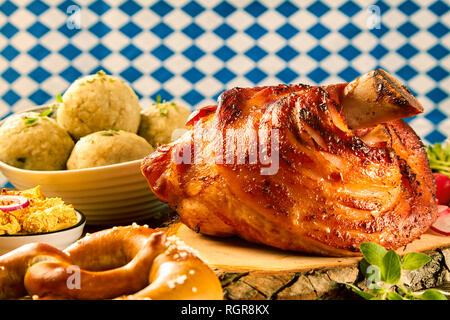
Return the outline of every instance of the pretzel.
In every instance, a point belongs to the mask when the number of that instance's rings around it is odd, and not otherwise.
[[[194,299],[203,300],[222,299],[223,294],[221,285],[217,277],[207,264],[203,263],[190,248],[186,247],[183,243],[178,241],[176,237],[173,236],[168,238],[168,246],[167,250],[156,258],[150,271],[149,278],[150,285],[132,295],[122,297],[122,299],[133,299],[174,300]]]
[[[84,237],[63,251],[59,250],[48,245],[39,244],[21,247],[0,258],[0,298],[16,298],[29,294],[35,299],[163,299],[167,300],[184,299],[222,299],[222,290],[219,280],[212,270],[189,248],[172,236],[167,238],[166,234],[147,227],[134,224],[132,226],[118,227],[100,231]]]
[[[21,297],[27,294],[23,281],[25,274],[30,266],[41,261],[52,260],[63,261],[69,263],[73,262],[67,254],[47,244],[39,243],[30,243],[32,244],[27,244],[0,257],[0,299],[8,299]]]

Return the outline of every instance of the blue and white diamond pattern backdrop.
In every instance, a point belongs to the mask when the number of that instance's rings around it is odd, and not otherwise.
[[[32,106],[48,103],[78,77],[103,69],[128,81],[137,93],[144,108],[155,100],[158,95],[167,100],[173,100],[194,107],[213,103],[222,91],[232,87],[302,82],[312,84],[324,84],[351,80],[357,76],[377,67],[382,67],[405,83],[424,105],[425,114],[407,120],[426,143],[440,142],[450,135],[450,32],[450,4],[448,0],[387,0],[381,1],[357,0],[299,0],[295,1],[275,0],[254,1],[250,0],[173,0],[169,1],[95,0],[72,1],[52,0],[7,0],[0,3],[0,116],[4,117]]]

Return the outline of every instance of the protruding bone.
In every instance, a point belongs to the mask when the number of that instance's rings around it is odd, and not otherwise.
[[[343,113],[348,125],[352,129],[365,128],[372,127],[381,123],[413,116],[423,112],[423,108],[416,98],[411,94],[407,88],[402,85],[384,70],[380,69],[376,69],[352,81],[345,87],[342,99]]]

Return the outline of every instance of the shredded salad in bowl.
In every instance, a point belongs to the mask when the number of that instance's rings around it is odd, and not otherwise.
[[[2,189],[0,193],[0,235],[8,235],[31,234],[50,232],[56,231],[68,228],[78,223],[78,217],[75,210],[72,205],[67,204],[60,198],[55,197],[51,198],[47,198],[42,192],[40,185],[34,188],[22,191]]]

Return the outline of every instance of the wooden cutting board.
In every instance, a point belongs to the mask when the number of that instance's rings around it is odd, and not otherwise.
[[[169,226],[168,233],[175,235],[189,246],[197,251],[198,255],[215,270],[221,280],[224,291],[225,298],[232,299],[321,299],[343,294],[336,291],[336,282],[345,282],[356,283],[361,280],[358,265],[361,257],[329,257],[313,256],[302,253],[285,251],[263,245],[254,244],[238,238],[215,238],[196,233],[183,224],[178,222]],[[433,249],[450,247],[450,237],[427,233],[417,240],[396,251],[401,255],[414,251],[419,252],[427,251],[431,254],[437,253]],[[445,267],[433,266],[429,271],[425,271],[423,276],[439,279],[431,283],[431,286],[439,285],[439,281],[448,281],[442,279],[443,275],[439,270],[449,269],[444,265],[450,263],[450,249],[439,250],[438,262]],[[446,256],[441,257],[444,251]]]
[[[269,247],[264,245],[253,244],[236,237],[230,238],[216,238],[207,236],[194,232],[182,223],[177,223],[170,227],[170,233],[175,235],[188,245],[196,250],[201,258],[211,266],[229,272],[238,272],[255,271],[275,273],[286,272],[297,272],[320,268],[334,268],[352,265],[358,262],[362,258],[356,257],[345,257],[341,258],[331,257],[312,256],[307,254],[291,252]],[[450,246],[450,236],[441,236],[436,234],[426,233],[421,238],[402,248],[396,251],[401,255],[414,251],[419,252]]]

